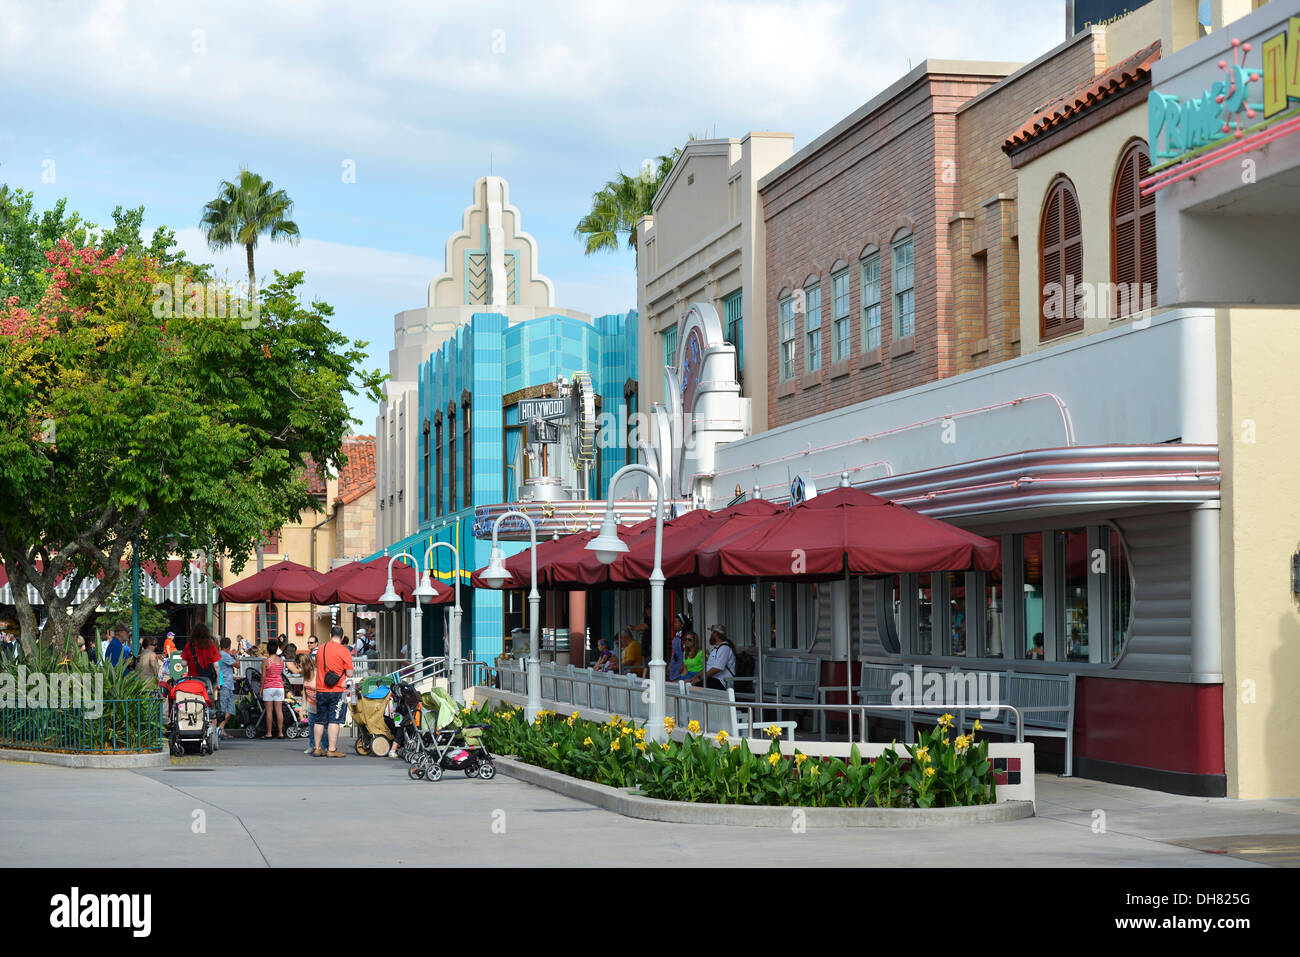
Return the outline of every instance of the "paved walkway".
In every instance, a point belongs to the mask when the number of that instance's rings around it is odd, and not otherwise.
[[[899,831],[808,828],[805,833],[759,828],[664,824],[631,820],[505,777],[484,782],[453,774],[436,783],[409,780],[402,762],[351,755],[341,760],[314,759],[301,753],[305,742],[234,740],[215,756],[173,759],[170,768],[135,771],[76,770],[0,761],[0,865],[135,866],[174,860],[179,849],[214,866],[367,866],[451,864],[610,866],[716,865],[1145,866],[1208,867],[1300,866],[1300,800],[1243,802],[1185,797],[1041,774],[1037,818],[974,828]]]

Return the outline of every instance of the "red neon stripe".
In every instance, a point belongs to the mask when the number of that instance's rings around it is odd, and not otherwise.
[[[1257,149],[1293,132],[1300,131],[1300,116],[1272,128],[1264,130],[1183,164],[1149,177],[1140,183],[1140,195],[1149,195],[1173,184],[1242,154]]]

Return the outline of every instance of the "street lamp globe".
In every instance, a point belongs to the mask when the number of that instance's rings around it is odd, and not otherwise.
[[[607,509],[606,513],[597,536],[587,543],[585,549],[594,551],[601,562],[606,565],[611,564],[617,559],[619,555],[629,551],[628,547],[621,539],[618,534],[612,511]]]
[[[380,597],[380,601],[389,609],[393,609],[402,600],[395,591],[391,577],[389,577],[385,591]]]
[[[433,585],[428,570],[422,573],[418,586],[414,591],[414,596],[418,602],[427,604],[437,595]]]
[[[504,565],[504,556],[502,550],[494,544],[491,551],[488,565],[484,571],[480,574],[480,578],[486,582],[491,588],[500,589],[509,580],[510,576]]]

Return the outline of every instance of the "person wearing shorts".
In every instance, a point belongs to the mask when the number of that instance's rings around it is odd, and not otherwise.
[[[231,640],[227,637],[221,637],[219,644],[221,655],[218,662],[219,683],[218,708],[220,715],[218,727],[220,737],[226,737],[225,727],[234,710],[234,684],[237,661],[230,652]]]
[[[347,713],[346,693],[348,680],[353,676],[353,665],[351,653],[343,642],[343,629],[335,625],[331,630],[330,640],[317,650],[316,665],[316,717],[313,755],[340,758],[344,756],[337,748],[339,733]],[[328,683],[328,676],[331,671],[338,677],[333,685]],[[328,744],[328,749],[322,749],[323,742]],[[322,740],[327,736],[327,742]]]
[[[285,699],[284,678],[284,661],[278,654],[278,643],[276,639],[268,639],[267,654],[263,675],[262,696],[266,711],[266,733],[263,738],[284,737],[283,703]]]

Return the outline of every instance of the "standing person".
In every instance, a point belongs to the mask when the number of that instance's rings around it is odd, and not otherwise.
[[[113,630],[113,634],[104,654],[104,659],[107,664],[120,668],[131,655],[129,641],[129,629],[125,623],[119,623]]]
[[[353,664],[351,655],[343,641],[344,636],[343,629],[337,625],[331,628],[331,639],[317,651],[316,667],[317,707],[313,755],[340,758],[345,756],[337,748],[338,737],[346,712],[346,698],[347,682],[353,673]],[[328,750],[322,750],[322,738],[327,728]]]
[[[160,653],[163,658],[166,659],[177,650],[175,639],[175,633],[168,630],[162,643]]]
[[[303,677],[303,686],[304,704],[307,715],[308,739],[308,745],[304,751],[305,754],[313,754],[317,705],[315,662],[315,655],[310,651],[299,656],[299,663]],[[309,640],[309,647],[315,648],[316,642],[314,637]]]
[[[705,675],[705,687],[720,690],[727,690],[735,674],[736,657],[734,648],[726,635],[725,625],[713,625],[710,631],[710,642],[712,649],[709,655]]]
[[[370,644],[366,629],[362,628],[357,630],[353,646],[353,657],[367,655],[370,649]]]
[[[214,694],[218,685],[216,666],[220,658],[220,651],[206,623],[199,623],[195,627],[181,655],[186,665],[188,674],[193,677],[205,679],[209,681]]]
[[[219,645],[221,653],[218,663],[218,668],[220,685],[218,699],[218,706],[221,716],[218,726],[220,737],[226,737],[225,727],[234,709],[234,685],[237,660],[231,653],[232,644],[230,638],[222,636]]]
[[[270,638],[267,644],[267,654],[263,673],[262,696],[265,708],[267,733],[261,737],[265,739],[283,737],[283,703],[285,699],[284,678],[284,659],[279,656],[278,651],[279,647],[277,639]]]
[[[155,651],[156,638],[144,637],[141,641],[140,653],[137,659],[136,669],[150,687],[156,687],[161,670],[162,663]]]
[[[683,674],[684,654],[684,637],[689,628],[683,614],[679,613],[674,616],[674,630],[671,640],[670,655],[667,668],[667,680],[672,681],[680,680]]]

